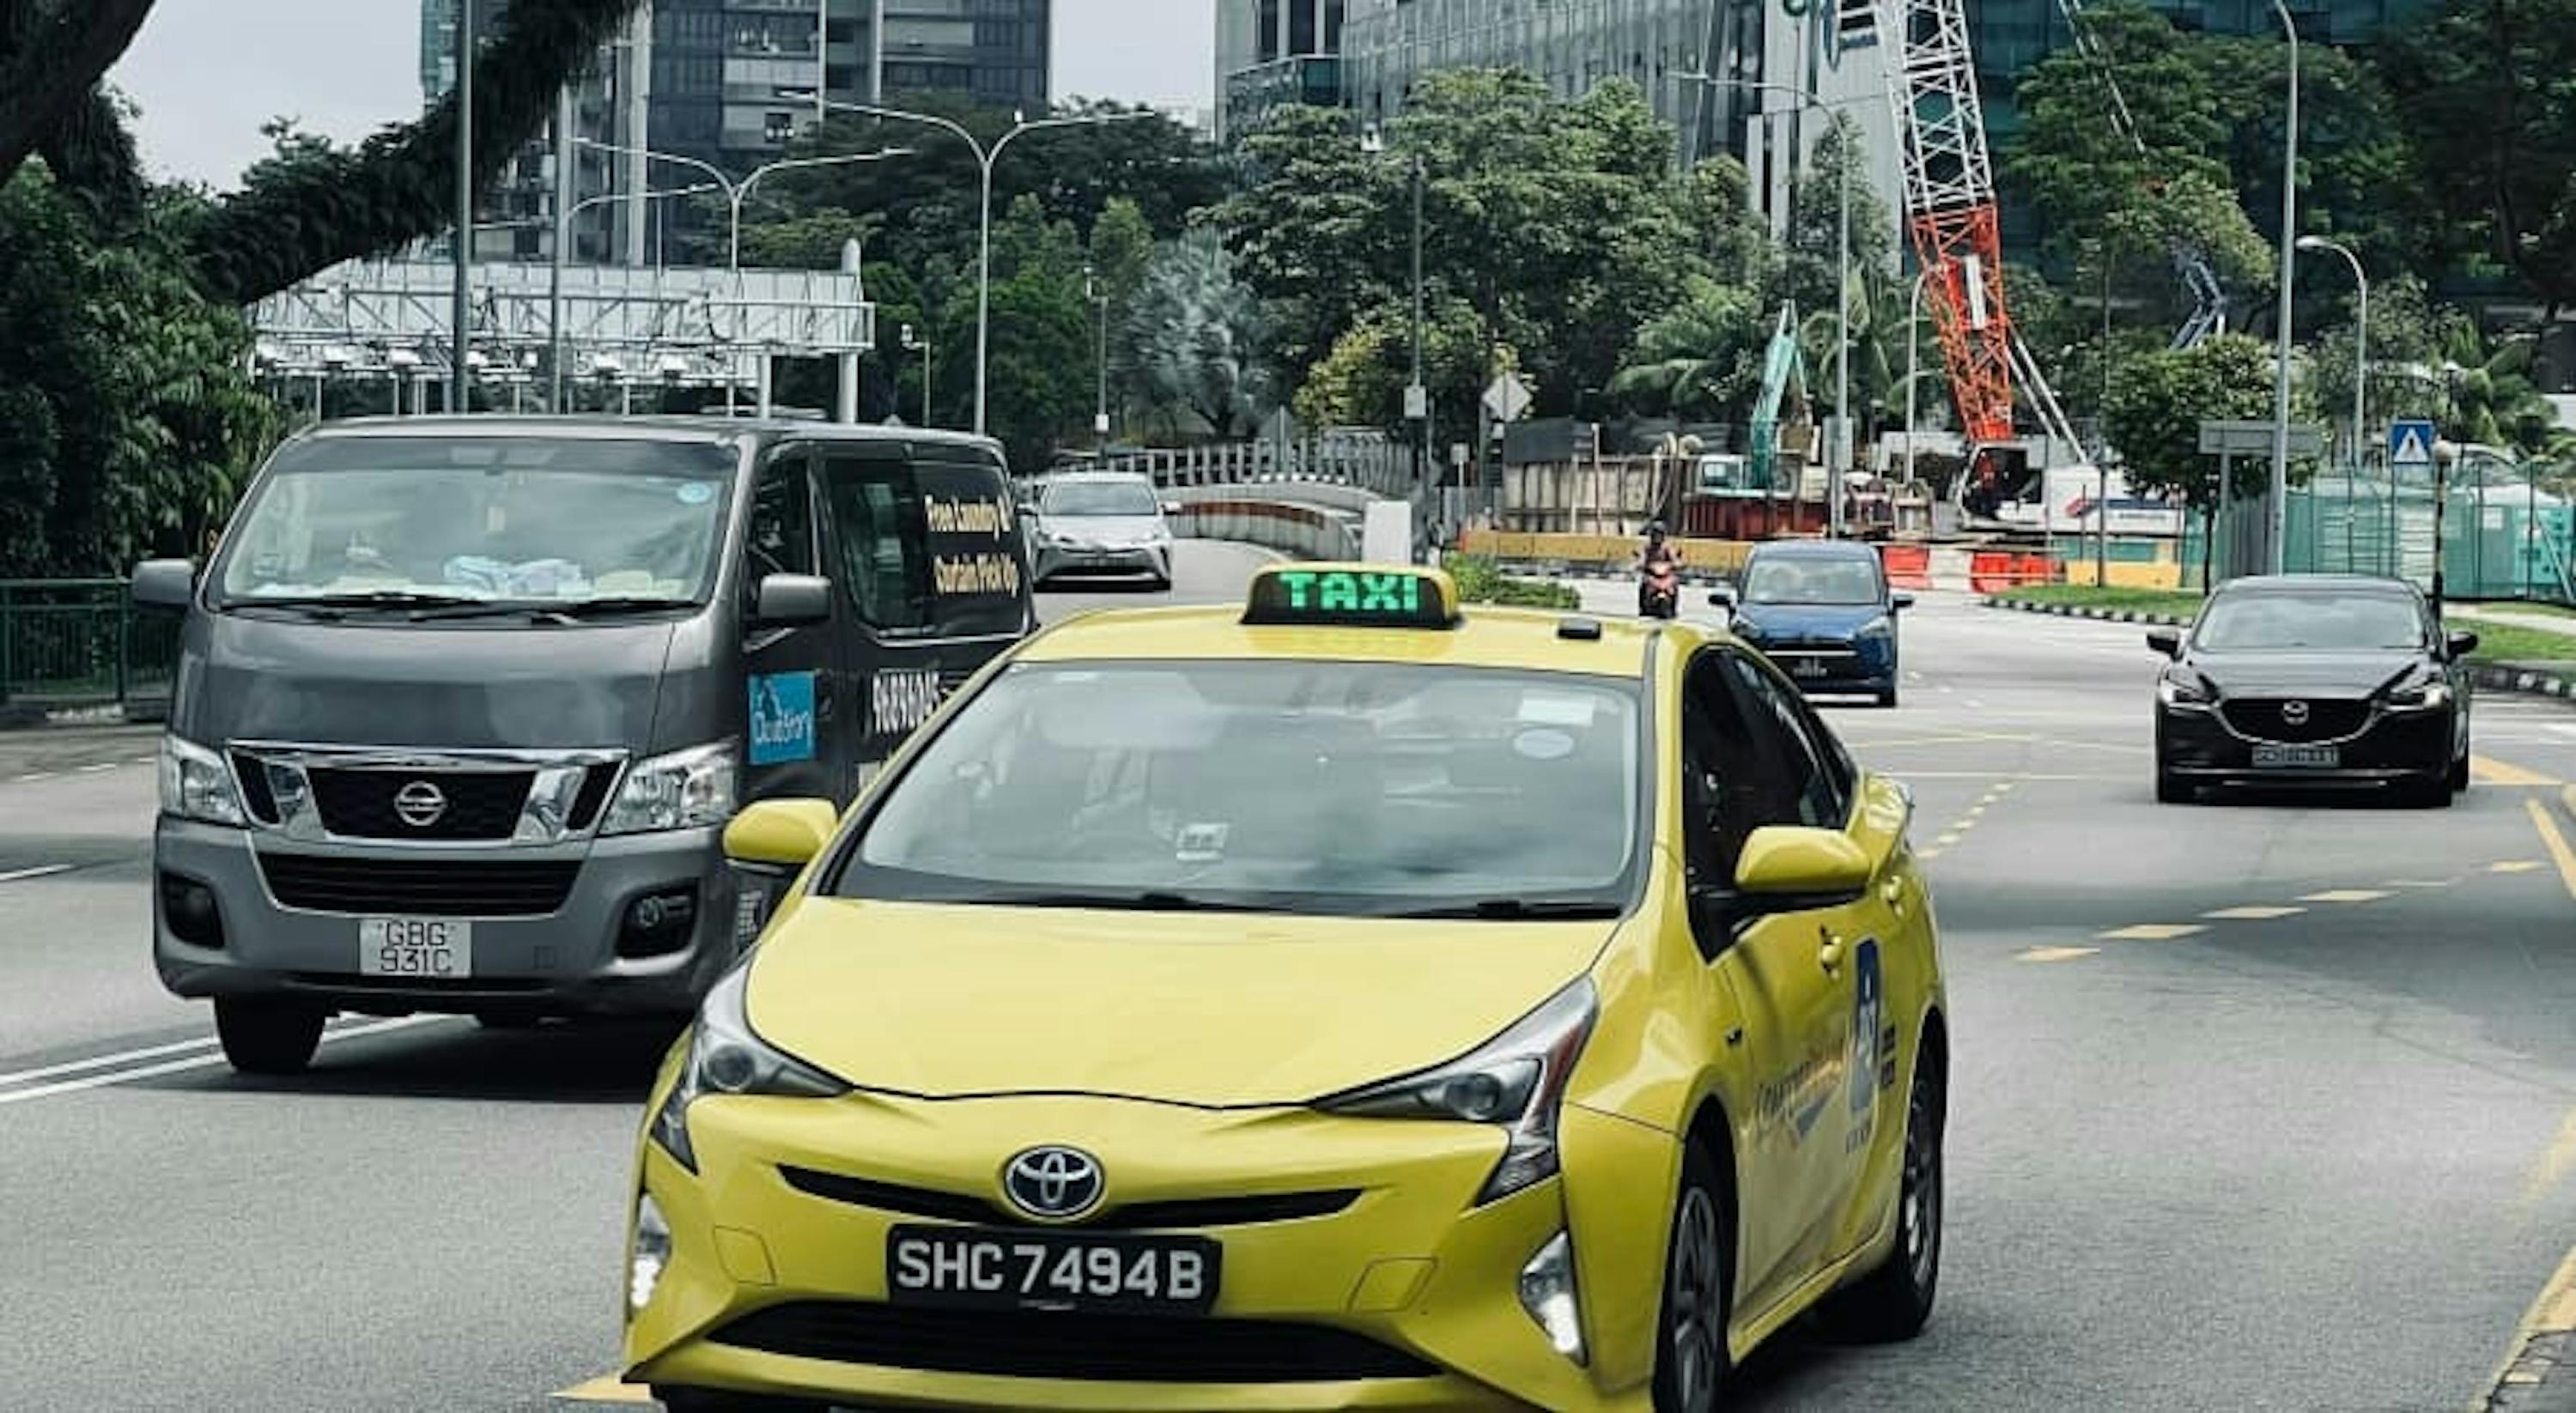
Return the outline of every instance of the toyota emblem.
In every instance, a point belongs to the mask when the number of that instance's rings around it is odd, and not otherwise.
[[[1100,1202],[1106,1189],[1101,1164],[1087,1153],[1066,1146],[1045,1146],[1024,1151],[1010,1159],[1003,1170],[1003,1189],[1012,1204],[1030,1216],[1046,1221],[1068,1221],[1092,1211]]]
[[[2304,726],[2310,719],[2311,710],[2309,704],[2302,700],[2291,700],[2283,703],[2281,710],[2282,719],[2289,726]]]
[[[406,824],[416,829],[426,829],[436,824],[447,812],[448,802],[443,792],[435,785],[427,781],[416,780],[403,785],[394,796],[393,806],[398,817]]]

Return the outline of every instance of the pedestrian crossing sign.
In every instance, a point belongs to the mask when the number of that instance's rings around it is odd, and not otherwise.
[[[2393,467],[2429,467],[2434,463],[2435,424],[2428,420],[2400,420],[2392,423],[2389,435],[2389,460]]]

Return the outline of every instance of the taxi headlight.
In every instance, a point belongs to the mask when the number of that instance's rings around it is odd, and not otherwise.
[[[599,830],[605,836],[716,826],[730,819],[737,806],[738,756],[732,744],[718,744],[676,752],[642,762],[629,769]]]
[[[640,1197],[636,1207],[627,1292],[627,1311],[630,1318],[641,1313],[648,1305],[668,1264],[672,1248],[671,1232],[656,1203],[647,1193]]]
[[[2438,677],[2429,677],[2415,683],[2392,690],[2386,697],[2387,704],[2393,709],[2403,711],[2422,711],[2442,709],[2451,705],[2452,692],[2448,682]]]
[[[1598,1018],[1598,993],[1589,978],[1581,978],[1473,1053],[1433,1069],[1322,1099],[1314,1106],[1326,1112],[1361,1117],[1443,1120],[1501,1124],[1508,1133],[1507,1149],[1476,1200],[1482,1206],[1532,1186],[1559,1172],[1558,1119],[1567,1080]]]
[[[687,1112],[697,1099],[712,1094],[829,1098],[848,1093],[850,1086],[768,1044],[753,1032],[743,1008],[749,967],[739,964],[710,990],[689,1036],[689,1049],[679,1075],[654,1118],[650,1130],[653,1139],[687,1170],[697,1172],[697,1163],[687,1127]]]
[[[242,826],[248,822],[228,763],[217,753],[173,735],[163,735],[159,757],[159,791],[161,812],[176,818],[221,825]]]

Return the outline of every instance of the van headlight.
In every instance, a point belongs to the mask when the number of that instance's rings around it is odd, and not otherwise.
[[[687,1112],[697,1099],[713,1094],[829,1098],[848,1093],[851,1086],[773,1047],[755,1034],[746,1018],[745,999],[749,966],[737,965],[708,992],[689,1037],[689,1049],[674,1084],[653,1119],[649,1134],[682,1166],[696,1173],[697,1162],[687,1127]]]
[[[220,754],[172,735],[163,735],[159,757],[160,810],[171,817],[219,825],[242,826],[248,823],[230,767]]]
[[[1598,995],[1588,976],[1575,982],[1476,1051],[1433,1069],[1319,1100],[1315,1106],[1325,1112],[1364,1117],[1443,1120],[1499,1124],[1508,1133],[1507,1149],[1476,1201],[1481,1206],[1523,1190],[1558,1173],[1560,1165],[1557,1141],[1559,1113],[1570,1073],[1598,1017]]]
[[[732,818],[738,804],[739,757],[731,744],[717,744],[667,754],[630,766],[599,829],[604,836],[718,826]]]

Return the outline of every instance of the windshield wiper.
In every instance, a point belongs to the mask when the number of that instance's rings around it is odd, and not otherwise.
[[[1112,893],[1084,892],[1001,894],[978,900],[1006,906],[1163,912],[1232,912],[1253,910],[1163,889]]]
[[[1444,905],[1388,914],[1401,919],[1458,919],[1526,921],[1616,920],[1624,911],[1617,904],[1591,899],[1552,899],[1490,898],[1462,904]]]
[[[334,611],[482,607],[482,601],[459,596],[402,590],[382,590],[339,594],[268,597],[246,597],[227,601],[223,607],[236,609],[267,608],[301,611],[321,616],[339,617]]]
[[[427,606],[412,616],[417,621],[444,621],[521,616],[567,624],[589,618],[691,607],[687,600],[653,597],[611,597],[586,600],[554,601],[456,601],[451,604]]]

